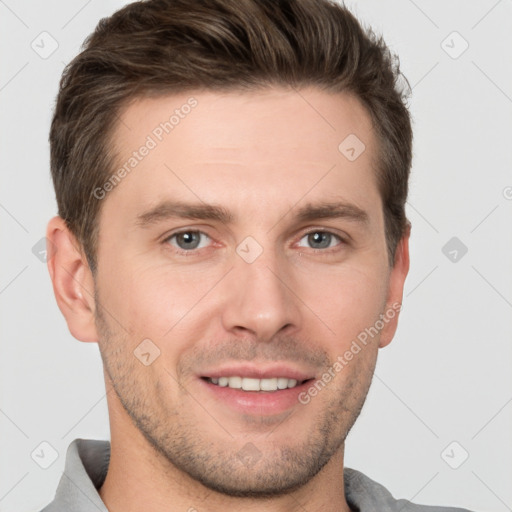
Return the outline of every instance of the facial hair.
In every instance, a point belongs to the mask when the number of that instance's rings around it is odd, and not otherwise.
[[[376,362],[376,351],[369,347],[364,357],[354,358],[346,368],[342,385],[331,382],[313,400],[322,404],[311,421],[305,421],[303,430],[297,435],[285,437],[285,442],[275,440],[293,420],[294,410],[277,425],[267,426],[268,433],[248,442],[242,438],[237,439],[226,430],[213,433],[202,427],[202,418],[194,417],[189,411],[194,398],[187,390],[186,376],[193,373],[192,368],[206,362],[227,360],[304,361],[327,369],[330,360],[325,352],[305,348],[304,342],[288,337],[265,343],[236,341],[212,345],[209,350],[204,347],[193,349],[179,361],[174,381],[179,398],[170,403],[170,394],[162,383],[164,378],[173,374],[162,365],[153,365],[150,371],[135,358],[132,351],[133,339],[104,313],[97,299],[96,318],[100,349],[105,371],[122,406],[149,444],[169,466],[182,472],[209,489],[228,496],[251,498],[269,498],[284,495],[296,490],[311,481],[343,446],[347,435],[359,414],[367,396]],[[263,418],[251,418],[259,431],[270,420]],[[208,414],[208,404],[204,404],[203,414]],[[218,422],[222,428],[221,417]]]

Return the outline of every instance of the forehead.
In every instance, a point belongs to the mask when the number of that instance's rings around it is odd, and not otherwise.
[[[200,92],[139,99],[133,101],[120,112],[113,139],[117,160],[114,172],[123,175],[109,192],[108,201],[114,209],[127,202],[134,208],[150,206],[168,197],[198,200],[209,203],[228,203],[233,208],[252,210],[288,208],[303,198],[313,201],[317,195],[327,200],[349,199],[361,208],[366,203],[380,203],[375,177],[376,141],[369,116],[357,99],[345,93],[331,94],[312,88],[299,90],[275,88],[248,92]]]

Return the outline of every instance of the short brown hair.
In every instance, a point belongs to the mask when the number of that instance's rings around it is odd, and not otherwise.
[[[412,129],[404,91],[399,84],[400,73],[398,59],[392,56],[382,39],[369,30],[364,30],[354,16],[342,5],[326,0],[146,0],[132,3],[101,21],[84,43],[81,53],[68,64],[63,73],[50,132],[51,170],[60,215],[81,244],[93,273],[96,267],[96,245],[101,201],[93,193],[112,172],[116,157],[112,148],[112,136],[120,109],[130,100],[142,95],[167,94],[197,90],[219,90],[254,89],[275,85],[293,87],[315,86],[329,92],[346,92],[355,94],[370,114],[379,142],[377,181],[383,202],[388,253],[392,265],[396,247],[408,224],[405,209],[412,155]]]

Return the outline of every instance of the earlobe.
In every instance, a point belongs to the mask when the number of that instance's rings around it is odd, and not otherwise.
[[[94,280],[86,258],[78,242],[67,226],[64,220],[58,216],[51,219],[47,228],[47,264],[53,286],[54,293],[60,310],[64,316],[71,334],[78,340],[86,342],[98,342],[95,320]]]
[[[395,258],[393,267],[390,272],[388,294],[384,316],[384,326],[381,332],[379,343],[380,348],[387,346],[392,340],[397,329],[399,315],[403,298],[403,291],[405,282],[409,269],[410,262],[409,253],[409,242],[411,226],[408,222],[405,232],[397,246],[395,253]]]

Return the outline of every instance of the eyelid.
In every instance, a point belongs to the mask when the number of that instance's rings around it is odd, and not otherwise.
[[[168,232],[164,234],[159,237],[163,243],[164,242],[167,241],[174,236],[184,233],[191,232],[200,233],[205,235],[212,239],[212,238],[207,232],[202,229],[195,227],[186,227],[182,228],[177,228]]]
[[[163,236],[162,240],[162,244],[171,245],[174,250],[180,254],[193,254],[209,247],[204,247],[196,248],[188,250],[181,249],[181,248],[170,243],[171,239],[183,233],[197,233],[206,236],[212,243],[214,240],[209,234],[204,231],[200,229],[194,228],[179,228],[179,229]]]
[[[340,242],[344,244],[348,244],[351,238],[348,234],[344,233],[339,233],[336,229],[324,227],[316,227],[310,228],[308,227],[298,235],[296,239],[298,243],[303,237],[313,233],[326,233],[331,235],[337,238]]]

